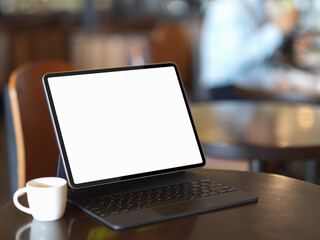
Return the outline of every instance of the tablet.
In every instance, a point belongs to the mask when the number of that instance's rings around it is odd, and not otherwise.
[[[44,89],[59,148],[70,187],[77,189],[163,174],[168,174],[174,172],[202,166],[206,163],[203,155],[179,74],[176,65],[169,63],[160,64],[106,69],[53,73],[46,74],[43,78]]]

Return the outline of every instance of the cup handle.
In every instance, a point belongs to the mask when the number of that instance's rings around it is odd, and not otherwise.
[[[17,208],[22,211],[29,214],[32,214],[30,208],[29,208],[22,206],[18,200],[19,196],[22,195],[22,194],[27,192],[27,191],[26,187],[19,189],[14,193],[13,200],[14,203]]]

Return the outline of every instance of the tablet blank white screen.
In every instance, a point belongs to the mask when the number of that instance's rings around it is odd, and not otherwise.
[[[174,67],[168,66],[167,67],[140,69],[122,71],[98,73],[53,77],[48,78],[49,85],[74,181],[77,184],[172,168],[202,163],[202,159],[178,82]]]

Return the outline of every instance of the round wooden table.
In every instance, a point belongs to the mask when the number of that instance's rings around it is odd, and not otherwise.
[[[320,186],[283,176],[264,173],[218,170],[206,170],[196,171],[254,194],[258,196],[258,202],[238,206],[157,223],[121,231],[113,231],[69,204],[63,218],[57,221],[49,222],[36,222],[31,216],[20,211],[11,202],[0,209],[0,227],[1,239],[53,239],[57,240],[74,239],[140,239],[197,239],[252,239],[256,240],[271,239],[319,239],[320,231],[318,224],[320,220],[320,213],[318,209],[320,196]],[[32,238],[35,234],[37,238]]]
[[[320,106],[308,104],[304,104],[277,102],[235,101],[217,101],[215,102],[209,102],[195,103],[191,105],[191,110],[197,130],[205,152],[209,156],[225,159],[250,159],[252,164],[251,166],[253,171],[259,171],[261,167],[260,161],[281,160],[309,160],[307,166],[307,180],[315,182],[315,161],[311,159],[319,159],[320,155]]]

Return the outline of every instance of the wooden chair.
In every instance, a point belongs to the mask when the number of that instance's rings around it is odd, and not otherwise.
[[[57,169],[58,150],[54,133],[42,85],[42,77],[45,73],[63,71],[69,71],[74,69],[66,62],[59,60],[46,60],[27,63],[14,70],[10,77],[8,84],[8,95],[10,106],[15,142],[16,160],[9,157],[10,181],[16,182],[15,186],[11,186],[11,190],[25,186],[26,182],[34,178],[45,176],[55,176]]]
[[[177,23],[162,21],[164,22],[158,22],[156,26],[155,25],[153,29],[149,40],[150,54],[150,60],[152,63],[167,62],[174,62],[178,65],[184,85],[187,91],[191,89],[192,85],[192,35],[189,29],[189,27],[181,23]]]

